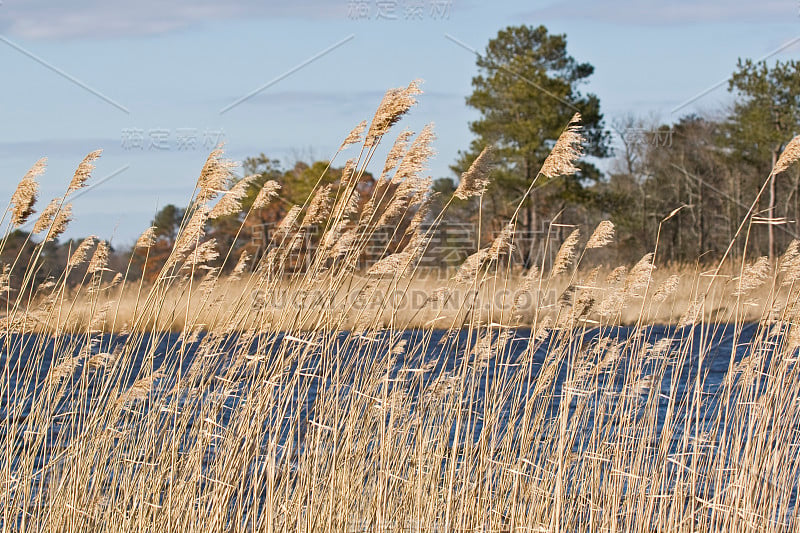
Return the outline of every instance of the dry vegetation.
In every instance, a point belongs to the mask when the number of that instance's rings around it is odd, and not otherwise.
[[[578,270],[571,276],[556,276],[540,289],[526,281],[527,271],[493,272],[494,284],[454,284],[451,280],[458,273],[455,269],[439,270],[419,269],[399,289],[386,279],[377,283],[363,272],[355,271],[349,274],[348,289],[334,294],[327,291],[328,277],[301,291],[287,280],[277,280],[268,293],[247,273],[234,278],[224,277],[212,287],[195,288],[191,295],[185,286],[171,286],[162,298],[162,308],[171,310],[142,325],[142,329],[180,333],[185,329],[220,330],[230,318],[219,309],[239,305],[246,300],[260,312],[251,314],[238,326],[245,329],[264,328],[280,331],[289,327],[310,332],[315,326],[316,320],[296,323],[286,308],[300,305],[317,311],[352,308],[343,318],[342,329],[352,329],[356,312],[364,306],[377,316],[376,327],[387,327],[391,319],[407,328],[446,328],[465,322],[466,315],[475,314],[483,324],[492,319],[510,327],[527,328],[536,320],[556,321],[574,291],[595,301],[576,322],[587,327],[616,324],[632,326],[640,322],[663,325],[678,324],[700,295],[709,294],[700,322],[735,321],[738,312],[741,321],[756,322],[768,314],[767,305],[783,307],[790,294],[787,286],[761,282],[742,299],[735,288],[739,275],[732,267],[725,268],[714,279],[712,265],[669,265],[653,270],[647,296],[624,300],[618,310],[611,307],[625,272],[601,265],[595,268]],[[84,333],[90,326],[95,331],[118,333],[135,321],[141,291],[149,292],[153,287],[127,284],[111,288],[95,300],[85,287],[69,288],[58,312],[69,319],[66,329]],[[54,333],[34,312],[23,317],[28,331]],[[94,308],[104,306],[114,310],[99,317]],[[651,302],[642,318],[642,300]],[[594,304],[607,302],[605,308]]]
[[[236,211],[242,189],[230,188],[232,166],[217,149],[207,159],[172,253],[152,286],[107,270],[108,245],[91,240],[76,250],[68,266],[89,265],[79,289],[68,288],[65,277],[32,287],[38,258],[5,269],[6,310],[3,321],[1,507],[4,530],[19,531],[763,531],[796,530],[800,430],[798,289],[800,254],[796,241],[775,265],[763,258],[724,259],[717,265],[692,272],[657,269],[658,249],[628,268],[591,268],[592,252],[613,240],[613,225],[604,222],[587,239],[574,232],[561,244],[552,267],[516,271],[506,260],[514,244],[516,213],[504,231],[469,258],[447,281],[431,282],[418,274],[418,261],[428,244],[425,217],[440,224],[447,213],[427,213],[429,181],[421,176],[434,137],[428,127],[414,139],[401,133],[380,178],[398,187],[376,186],[374,195],[394,194],[362,205],[355,200],[357,183],[387,131],[409,110],[419,92],[415,83],[387,93],[368,129],[365,121],[348,136],[341,150],[361,148],[338,187],[319,188],[306,204],[290,210],[263,258],[230,258],[238,264],[230,278],[205,265],[222,253],[203,235],[207,217]],[[83,160],[66,193],[42,210],[35,227],[43,243],[60,235],[69,219],[69,195],[84,186],[98,152]],[[362,273],[356,261],[375,230],[390,224],[405,234],[407,245]],[[556,177],[574,171],[582,140],[576,115],[539,174]],[[5,215],[11,231],[32,216],[41,162],[21,182]],[[302,273],[286,266],[311,223],[325,226],[320,245]],[[491,154],[487,153],[462,177],[457,198],[481,197]],[[276,199],[277,187],[268,182],[254,208]],[[709,380],[709,370],[723,362],[725,379]],[[660,322],[677,323],[653,337],[651,325]],[[149,230],[136,245],[143,251],[154,243]],[[752,209],[736,238],[748,237]],[[419,214],[398,227],[395,221],[405,212]]]

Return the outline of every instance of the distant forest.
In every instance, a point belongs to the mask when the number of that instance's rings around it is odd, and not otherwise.
[[[590,231],[600,220],[611,220],[616,228],[616,243],[604,251],[610,262],[634,262],[658,243],[660,261],[682,264],[713,261],[726,251],[747,211],[761,190],[746,240],[739,240],[731,251],[735,256],[743,252],[775,258],[798,236],[800,213],[800,167],[772,170],[789,141],[800,132],[800,61],[755,62],[740,58],[727,84],[734,103],[710,116],[689,114],[670,124],[632,115],[606,120],[598,96],[579,91],[594,72],[594,67],[568,55],[566,36],[550,34],[545,27],[518,26],[502,29],[478,58],[472,93],[465,102],[480,113],[480,118],[468,125],[475,137],[452,164],[453,175],[430,178],[436,195],[428,205],[435,214],[456,190],[459,178],[486,146],[492,148],[492,164],[488,189],[483,197],[454,201],[432,236],[426,258],[430,267],[455,266],[499,233],[559,136],[578,112],[585,140],[582,157],[574,174],[539,181],[525,200],[517,229],[514,261],[524,268],[544,260],[575,227]],[[246,178],[238,211],[208,220],[204,235],[222,252],[208,265],[230,271],[243,252],[256,259],[266,252],[271,235],[294,206],[302,206],[324,175],[322,186],[335,187],[352,169],[343,161],[298,161],[287,168],[269,155],[261,154],[244,160],[244,177],[231,177],[231,187]],[[155,277],[169,254],[181,224],[191,215],[183,206],[167,205],[152,218],[153,246],[145,250],[110,249],[110,267],[133,276]],[[66,261],[82,240],[50,241],[39,252],[27,232],[17,230],[6,240],[0,259],[6,263],[33,253],[41,253],[38,282],[61,275]],[[362,208],[377,187],[386,189],[379,196],[390,197],[399,184],[365,172],[358,186]],[[394,233],[365,253],[364,266],[405,245],[404,236]],[[280,199],[261,209],[250,209],[261,187],[270,180],[281,185]],[[295,268],[303,269],[303,252],[314,245],[321,230],[307,232],[308,242],[300,244]],[[411,209],[397,215],[403,218],[429,216]],[[78,280],[84,274],[78,269],[68,275]]]

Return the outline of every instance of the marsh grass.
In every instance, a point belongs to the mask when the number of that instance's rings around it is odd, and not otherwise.
[[[304,284],[303,292],[286,280],[279,280],[268,292],[257,287],[250,273],[224,276],[210,287],[195,285],[191,296],[185,287],[173,286],[162,296],[162,308],[168,310],[142,326],[143,330],[169,331],[179,333],[185,329],[219,330],[229,318],[218,310],[248,300],[252,307],[260,308],[260,316],[252,315],[239,326],[246,329],[269,326],[277,332],[292,325],[285,310],[302,306],[319,312],[351,308],[345,317],[344,329],[352,329],[358,310],[365,309],[379,317],[376,323],[386,328],[392,317],[408,328],[447,328],[449,323],[462,323],[466,314],[477,314],[483,324],[495,317],[499,323],[518,328],[528,328],[534,318],[555,320],[564,304],[589,294],[595,303],[579,318],[579,323],[588,327],[613,324],[632,326],[641,320],[642,300],[650,302],[643,322],[652,325],[678,324],[700,295],[707,292],[713,305],[704,306],[699,322],[735,321],[738,308],[742,322],[757,322],[766,314],[768,305],[784,307],[790,295],[789,287],[764,283],[745,292],[738,289],[738,271],[729,268],[713,277],[713,265],[677,265],[663,265],[654,271],[646,297],[625,300],[616,315],[607,315],[622,285],[612,267],[601,266],[577,271],[572,279],[561,275],[541,289],[531,285],[526,272],[520,270],[492,273],[497,284],[475,287],[451,283],[458,269],[419,269],[403,288],[396,288],[390,280],[375,281],[364,272],[353,271],[347,289],[333,295],[326,290],[330,281],[323,279],[314,284]],[[96,332],[119,333],[136,320],[141,289],[131,284],[112,287],[98,298],[96,308],[106,308],[105,312],[92,311],[93,296],[82,287],[70,288],[57,313],[69,317],[69,323],[60,325],[60,331],[82,332],[91,326]],[[25,331],[56,334],[35,314],[26,315]],[[317,322],[308,320],[293,326],[305,331],[312,329]],[[42,305],[46,298],[40,296],[33,305]]]
[[[204,235],[207,217],[236,210],[241,190],[230,190],[232,166],[218,149],[208,156],[171,254],[151,285],[108,270],[106,245],[92,241],[71,260],[63,277],[34,286],[42,244],[26,264],[8,264],[0,281],[6,296],[3,322],[1,504],[5,531],[771,531],[796,529],[800,430],[798,289],[800,255],[795,242],[777,264],[746,257],[692,270],[659,268],[658,249],[627,268],[591,267],[593,250],[609,244],[614,228],[607,223],[584,240],[577,231],[557,247],[555,263],[519,272],[507,259],[514,245],[516,214],[492,242],[486,242],[446,280],[426,280],[418,264],[428,245],[429,228],[446,222],[447,210],[421,217],[430,202],[429,180],[421,175],[431,151],[432,130],[400,134],[371,200],[359,202],[355,188],[387,132],[414,104],[419,90],[417,83],[387,92],[369,128],[362,122],[340,148],[355,152],[341,181],[290,210],[263,257],[225,277],[211,263],[228,255]],[[42,242],[60,235],[69,217],[69,196],[85,185],[97,152],[85,158],[63,197],[54,200],[35,223]],[[572,172],[581,139],[576,115],[545,164],[546,176]],[[3,219],[10,232],[31,216],[41,162],[24,179]],[[391,227],[407,244],[364,272],[358,261],[378,228]],[[323,226],[322,238],[303,272],[288,267],[312,221]],[[458,187],[459,198],[483,199],[489,152]],[[69,269],[89,264],[77,289],[67,283]],[[277,185],[270,182],[258,197],[257,207],[274,200]],[[151,230],[136,244],[144,254],[154,242]],[[724,378],[714,382],[709,371],[722,362]],[[737,239],[747,239],[750,222],[745,218]],[[654,336],[653,323],[675,324]]]

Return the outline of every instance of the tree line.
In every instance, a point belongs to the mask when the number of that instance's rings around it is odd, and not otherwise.
[[[566,35],[551,35],[545,27],[517,26],[501,30],[477,59],[478,74],[472,79],[473,91],[466,103],[480,112],[480,118],[468,125],[476,137],[452,167],[456,175],[464,172],[485,146],[495,146],[497,158],[488,194],[480,207],[483,217],[494,222],[491,231],[495,231],[532,182],[552,146],[575,112],[580,114],[585,139],[584,156],[575,175],[538,180],[525,201],[520,230],[531,235],[525,259],[532,262],[541,256],[543,234],[562,233],[571,226],[590,226],[609,218],[617,227],[618,245],[613,251],[619,259],[631,261],[654,249],[658,237],[660,256],[674,262],[712,261],[725,251],[787,143],[800,132],[800,62],[792,60],[768,65],[766,61],[738,60],[727,86],[734,103],[711,116],[685,115],[672,125],[631,115],[606,123],[597,95],[581,93],[581,88],[594,72],[591,64],[578,62],[567,53]],[[732,253],[752,253],[773,257],[797,236],[800,217],[800,173],[796,167],[775,174],[757,205],[747,243],[736,243]],[[437,187],[445,189],[453,185],[441,180]]]
[[[453,195],[459,178],[488,146],[491,150],[490,184],[484,196],[451,202],[445,219],[431,236],[430,266],[455,265],[501,231],[521,198],[525,198],[517,227],[515,259],[524,268],[547,259],[546,254],[576,227],[589,229],[602,220],[611,220],[616,227],[617,243],[606,251],[609,261],[634,261],[658,245],[661,259],[677,263],[712,261],[725,252],[760,191],[746,239],[737,241],[731,252],[776,257],[800,232],[800,170],[796,167],[770,174],[788,141],[800,132],[800,62],[738,60],[727,85],[734,102],[711,116],[688,114],[671,124],[632,115],[605,120],[598,96],[581,90],[595,71],[592,65],[569,56],[566,35],[550,34],[544,26],[513,26],[499,31],[476,61],[477,71],[466,104],[479,112],[479,118],[468,125],[474,138],[451,165],[453,174],[432,180],[432,214]],[[288,167],[262,153],[244,160],[243,169],[248,181],[240,211],[210,220],[205,234],[225,253],[212,264],[221,269],[232,269],[232,258],[245,252],[256,259],[266,253],[272,232],[293,206],[302,205],[315,189],[337,185],[352,169],[325,161],[299,161]],[[156,243],[145,252],[111,248],[111,262],[128,269],[131,276],[155,276],[168,255],[181,224],[190,215],[183,206],[166,205],[151,220]],[[542,176],[539,171],[559,136],[578,116],[584,141],[577,172],[562,176]],[[40,282],[60,274],[59,270],[80,241],[48,242],[41,252],[43,266],[36,274]],[[18,230],[9,237],[0,260],[34,251],[34,244],[26,233]],[[269,180],[282,186],[280,198],[264,208],[251,210],[258,191]],[[401,236],[391,235],[363,260],[365,266],[404,244]],[[357,189],[364,204],[377,187],[387,186],[370,174],[363,175]],[[314,232],[310,231],[307,246],[313,246]],[[415,213],[404,212],[405,224]],[[80,270],[69,273],[78,280]]]

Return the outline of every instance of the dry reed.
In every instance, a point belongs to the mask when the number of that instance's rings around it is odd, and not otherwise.
[[[2,521],[6,531],[300,531],[791,531],[800,525],[797,503],[800,402],[797,243],[791,245],[776,269],[763,259],[730,261],[711,272],[661,269],[654,251],[629,269],[584,266],[587,251],[610,243],[614,226],[601,223],[581,250],[578,228],[561,245],[549,272],[545,263],[522,272],[509,266],[515,238],[513,218],[489,245],[473,252],[451,276],[427,281],[418,262],[446,213],[428,215],[432,230],[413,214],[429,207],[429,181],[418,176],[431,154],[432,130],[398,137],[371,200],[355,202],[355,188],[382,137],[413,105],[420,88],[414,83],[386,94],[362,142],[363,122],[341,144],[363,143],[361,154],[349,164],[348,176],[335,186],[318,185],[307,202],[290,210],[262,257],[241,253],[230,277],[219,274],[217,245],[204,231],[208,218],[236,214],[246,185],[230,187],[232,166],[214,149],[202,170],[192,204],[167,261],[151,285],[108,270],[108,244],[87,238],[68,260],[71,268],[83,264],[94,246],[85,279],[75,288],[64,277],[33,287],[33,275],[42,259],[35,252],[22,273],[5,265],[0,286],[9,300],[1,326],[3,373],[0,386],[4,418],[0,462]],[[36,250],[62,232],[70,213],[65,198],[88,181],[95,152],[86,157],[64,195],[43,209],[33,233],[48,231]],[[574,171],[581,138],[576,116],[540,172],[548,178]],[[42,161],[31,170],[10,202],[12,228],[32,213]],[[401,250],[390,250],[365,274],[358,261],[386,225],[408,241]],[[459,185],[458,198],[480,197],[487,188],[484,153]],[[324,228],[322,240],[301,271],[293,267],[299,241],[312,223]],[[278,195],[278,183],[266,182],[253,205],[261,208]],[[157,240],[150,227],[135,244],[144,254]],[[660,321],[681,327],[655,328]]]

